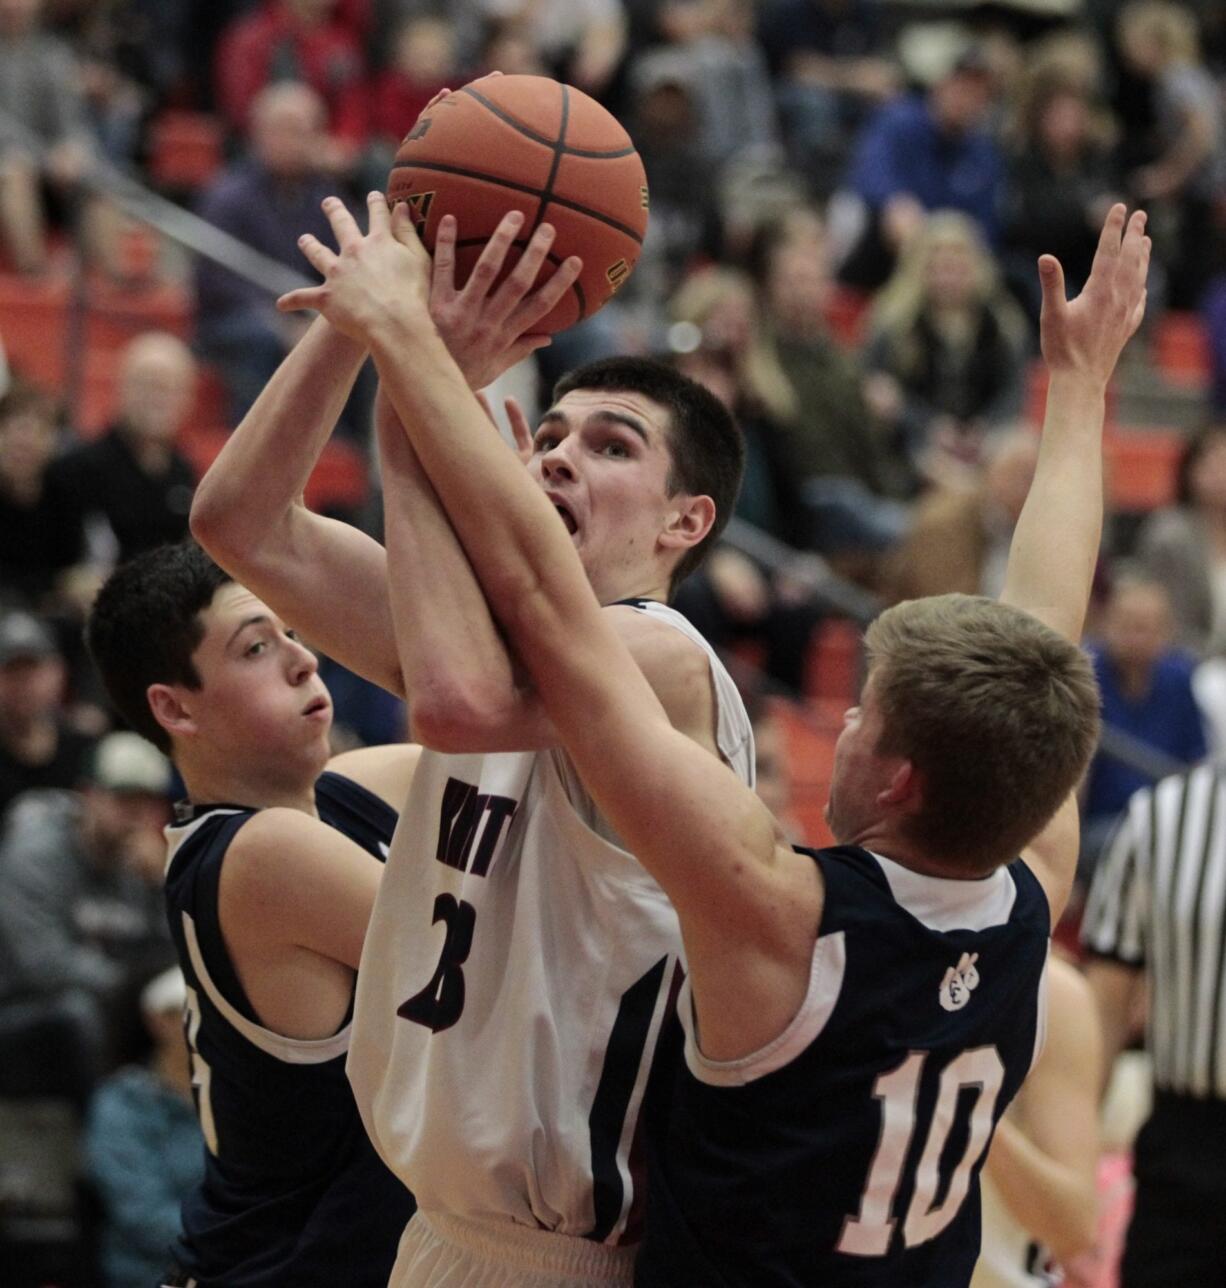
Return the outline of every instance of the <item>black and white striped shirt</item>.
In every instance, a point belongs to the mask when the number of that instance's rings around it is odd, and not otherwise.
[[[1150,992],[1148,1043],[1158,1089],[1192,1096],[1226,1098],[1226,766],[1206,764],[1135,793],[1095,875],[1082,927],[1083,944],[1089,952],[1146,970]]]

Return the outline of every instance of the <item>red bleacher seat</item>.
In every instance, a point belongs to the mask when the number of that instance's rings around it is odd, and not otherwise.
[[[832,618],[821,623],[813,633],[806,665],[805,693],[810,699],[832,702],[841,716],[842,710],[854,703],[859,689],[860,644],[861,629],[854,623],[846,619]]]
[[[1199,314],[1172,310],[1162,314],[1155,321],[1151,342],[1151,353],[1153,360],[1166,378],[1174,384],[1191,385],[1205,385],[1210,378],[1210,351],[1204,323]]]
[[[1166,428],[1130,429],[1109,432],[1106,445],[1107,487],[1111,509],[1127,512],[1143,512],[1172,503],[1175,498],[1177,467],[1187,439],[1180,431]]]
[[[71,288],[68,279],[60,277],[29,278],[14,274],[2,274],[0,278],[0,338],[11,369],[27,379],[53,392],[61,391],[65,375],[65,338],[69,315]]]

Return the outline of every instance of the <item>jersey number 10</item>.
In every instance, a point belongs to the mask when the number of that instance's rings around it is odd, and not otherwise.
[[[963,1051],[942,1070],[936,1104],[928,1128],[902,1230],[904,1243],[909,1248],[934,1238],[954,1219],[968,1192],[971,1172],[987,1146],[1005,1070],[994,1045]],[[861,1256],[885,1256],[897,1221],[891,1214],[916,1125],[916,1111],[921,1075],[930,1052],[912,1052],[898,1067],[877,1077],[873,1095],[882,1102],[882,1130],[863,1193],[858,1215],[846,1219],[837,1247],[839,1252]],[[978,1091],[971,1112],[967,1143],[951,1177],[945,1199],[936,1204],[940,1160],[952,1128],[960,1095],[965,1088]]]

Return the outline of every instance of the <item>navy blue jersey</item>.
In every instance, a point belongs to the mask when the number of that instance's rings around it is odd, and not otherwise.
[[[403,1228],[413,1211],[412,1197],[379,1160],[363,1129],[344,1070],[351,1023],[329,1039],[293,1040],[261,1026],[227,953],[218,921],[218,889],[222,864],[231,840],[256,811],[243,807],[209,805],[189,808],[168,832],[171,855],[167,871],[166,894],[170,924],[188,987],[187,1030],[197,1108],[207,1147],[205,1181],[183,1204],[183,1237],[174,1252],[182,1268],[204,1287],[251,1288],[270,1285],[385,1286]],[[398,815],[382,800],[348,778],[325,772],[315,786],[319,817],[381,860],[385,858]]]
[[[805,1003],[783,1034],[763,1050],[739,1061],[716,1063],[701,1056],[687,987],[680,1000],[687,1055],[673,1092],[666,1133],[652,1161],[645,1240],[635,1282],[651,1288],[772,1288],[776,1286],[952,1288],[968,1284],[980,1245],[978,1175],[994,1126],[1033,1064],[1043,1032],[1043,980],[1050,927],[1047,900],[1031,870],[1020,860],[981,881],[930,878],[857,848],[842,847],[813,852],[825,880],[824,905]]]

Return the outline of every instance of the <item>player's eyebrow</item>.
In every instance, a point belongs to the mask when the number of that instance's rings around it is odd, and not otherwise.
[[[226,649],[230,647],[243,631],[252,625],[270,623],[272,618],[266,613],[258,613],[245,618],[237,627],[227,642]]]
[[[649,444],[648,432],[641,420],[631,414],[611,409],[601,409],[594,412],[587,418],[589,422],[598,421],[611,422],[622,425],[634,432],[645,444]],[[542,413],[538,427],[534,434],[548,424],[558,424],[569,427],[569,418],[562,412],[555,408]]]

